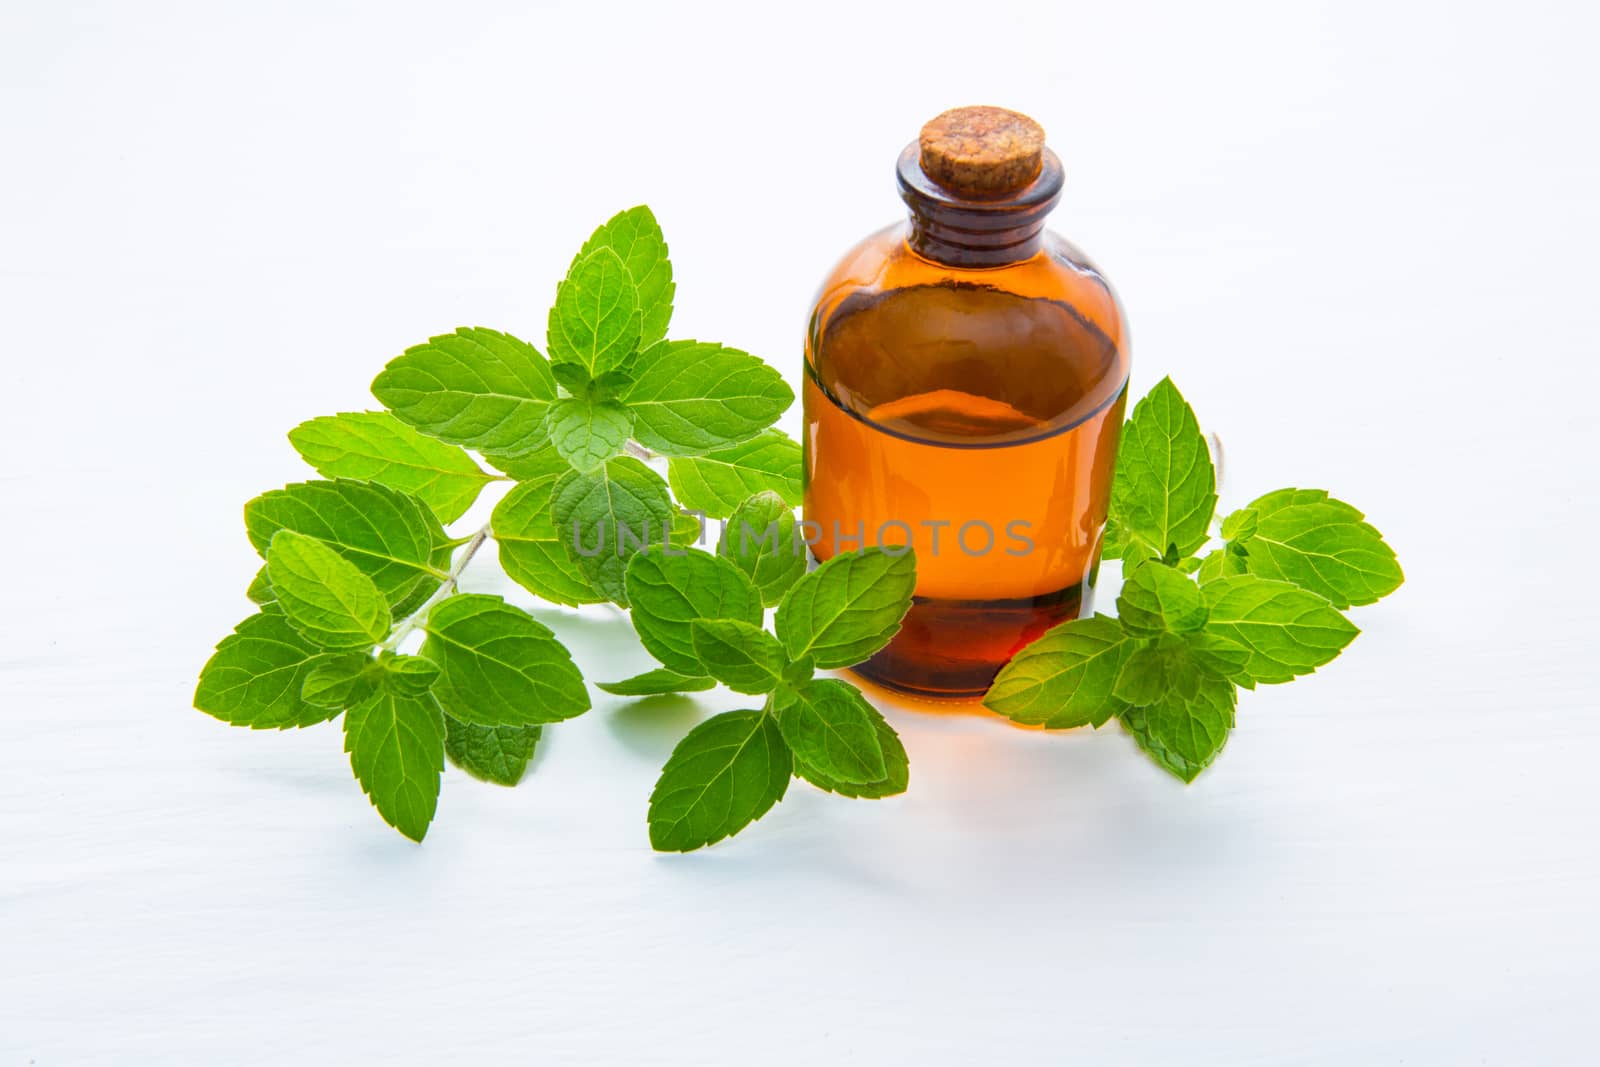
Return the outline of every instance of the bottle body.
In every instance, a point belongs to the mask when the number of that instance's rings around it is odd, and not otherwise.
[[[929,698],[981,696],[1008,658],[1053,625],[1087,612],[1110,495],[1130,357],[1115,295],[1098,271],[1072,245],[1042,229],[1054,194],[1032,204],[1004,241],[949,221],[908,188],[902,159],[902,191],[913,210],[910,222],[874,234],[851,251],[823,284],[810,318],[804,384],[805,518],[819,560],[866,545],[910,545],[917,551],[916,598],[897,638],[857,672],[885,686]],[[961,251],[973,232],[982,247]]]

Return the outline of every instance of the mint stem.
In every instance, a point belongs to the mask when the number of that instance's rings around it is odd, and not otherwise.
[[[491,524],[484,524],[466,543],[466,548],[454,562],[439,589],[410,616],[399,624],[380,647],[388,651],[395,651],[406,636],[425,624],[428,615],[436,604],[457,591],[459,577],[491,534]]]
[[[627,440],[624,447],[627,453],[641,460],[648,461],[657,458],[656,453],[632,440]]]

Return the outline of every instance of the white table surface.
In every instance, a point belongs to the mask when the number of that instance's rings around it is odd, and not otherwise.
[[[0,355],[4,368],[0,631],[0,1062],[1099,1063],[1593,1063],[1600,850],[1596,832],[1596,263],[1600,224],[1593,8],[1567,3],[762,5],[110,4],[6,2],[0,24]],[[618,208],[648,200],[666,226],[679,283],[675,331],[761,352],[798,382],[802,320],[816,282],[850,242],[900,214],[891,176],[897,150],[939,109],[976,100],[1020,107],[1042,120],[1069,173],[1055,226],[1089,251],[1119,287],[1133,325],[1137,393],[1170,372],[1229,450],[1225,507],[1288,483],[1326,487],[1368,511],[1399,552],[1410,580],[1390,601],[1355,613],[1364,635],[1317,677],[1243,696],[1236,735],[1215,767],[1189,789],[1154,769],[1118,731],[1041,735],[978,716],[887,708],[913,759],[910,793],[881,803],[844,801],[802,786],[735,841],[688,857],[651,854],[643,816],[656,773],[679,736],[734,695],[633,704],[599,694],[592,714],[551,731],[525,784],[500,790],[448,772],[434,829],[420,849],[383,826],[351,778],[336,727],[257,736],[190,710],[193,680],[214,642],[250,610],[242,594],[256,564],[239,519],[246,498],[306,474],[283,435],[302,418],[371,405],[365,387],[384,361],[432,333],[478,323],[540,339],[554,282],[589,229]],[[649,662],[617,612],[534,609],[568,638],[589,678],[621,677]],[[532,605],[488,560],[465,584]]]

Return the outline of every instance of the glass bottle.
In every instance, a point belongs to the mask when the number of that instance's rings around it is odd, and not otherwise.
[[[1043,227],[1063,188],[1063,168],[1034,121],[1009,110],[960,108],[932,120],[898,158],[898,184],[910,218],[868,237],[849,252],[823,283],[809,319],[804,387],[805,519],[818,560],[865,545],[913,545],[917,559],[916,597],[897,637],[857,672],[889,688],[929,698],[981,696],[1009,657],[1055,624],[1088,611],[1106,517],[1129,368],[1127,335],[1118,301],[1106,280],[1081,251]]]

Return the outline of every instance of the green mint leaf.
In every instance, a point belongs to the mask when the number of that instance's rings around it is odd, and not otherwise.
[[[1214,471],[1207,447],[1192,410],[1168,377],[1163,379],[1136,405],[1123,430],[1112,491],[1111,510],[1123,541],[1141,540],[1158,557],[1175,559],[1192,554],[1205,543],[1216,504]]]
[[[375,690],[371,672],[376,662],[369,656],[362,654],[346,654],[326,658],[307,675],[301,687],[301,697],[307,703],[317,707],[340,711],[366,700]]]
[[[610,248],[624,263],[637,292],[642,318],[641,346],[647,346],[665,337],[672,312],[675,289],[667,245],[657,221],[648,207],[640,205],[617,214],[596,230],[578,253],[575,263],[600,247]]]
[[[445,724],[437,702],[430,696],[409,699],[381,689],[365,701],[348,710],[344,720],[345,744],[355,777],[384,820],[411,840],[421,842],[435,813],[444,761]]]
[[[425,624],[427,637],[419,653],[437,665],[442,673],[431,689],[448,716],[483,726],[543,724],[567,719],[589,710],[590,700],[581,675],[566,649],[548,628],[497,596],[462,594],[443,600],[431,609]]]
[[[816,669],[814,658],[808,655],[789,663],[782,669],[782,681],[784,685],[796,690],[803,688],[814,676]]]
[[[581,364],[556,362],[551,365],[552,372],[558,383],[575,396],[587,396],[590,390],[590,385],[593,380],[587,368]]]
[[[1320,490],[1285,489],[1266,495],[1224,520],[1222,536],[1244,548],[1243,564],[1249,573],[1289,582],[1322,596],[1340,609],[1373,603],[1397,589],[1404,577],[1393,550],[1386,544],[1380,532],[1365,521],[1362,512]]]
[[[1221,521],[1221,536],[1227,541],[1241,545],[1254,535],[1259,525],[1259,515],[1251,506],[1234,511]]]
[[[502,567],[510,578],[539,597],[558,604],[573,605],[599,602],[608,598],[594,590],[570,549],[571,531],[564,539],[551,516],[556,478],[552,476],[538,481],[522,482],[496,506],[490,521]],[[556,455],[561,475],[571,470],[565,460]]]
[[[617,696],[638,697],[704,691],[714,688],[717,683],[714,678],[683,675],[666,668],[658,668],[623,680],[597,683],[597,688]]]
[[[575,261],[559,288],[549,318],[547,339],[552,362],[580,364],[592,378],[625,366],[638,347],[642,329],[637,290],[622,259],[609,248],[599,247]]]
[[[553,483],[571,469],[569,462],[549,444],[537,450],[515,456],[510,456],[498,453],[485,453],[484,458],[498,470],[520,483]]]
[[[1243,668],[1230,678],[1249,689],[1258,683],[1280,683],[1308,673],[1334,659],[1360,631],[1324,598],[1289,583],[1247,575],[1221,578],[1202,587],[1211,611],[1206,631],[1248,649],[1249,657]]]
[[[1102,614],[1061,623],[1019,652],[1001,671],[983,700],[984,706],[1021,724],[1063,729],[1089,725],[1098,728],[1125,706],[1112,695],[1118,676],[1137,643],[1127,635],[1119,621]]]
[[[266,567],[263,565],[258,571],[246,591],[247,598],[252,602],[258,605],[263,605],[273,602],[275,598],[267,573]]]
[[[685,549],[683,555],[667,554],[658,546],[631,558],[626,571],[627,594],[632,606],[632,622],[645,648],[669,669],[683,676],[698,676],[705,672],[692,644],[691,623],[701,619],[731,619],[759,627],[763,619],[762,597],[748,578],[732,562],[697,549]]]
[[[659,544],[669,529],[675,513],[663,479],[639,460],[627,456],[613,458],[597,470],[588,472],[572,471],[554,487],[551,513],[555,528],[572,560],[596,592],[626,608],[629,604],[624,578],[628,558],[648,544]]]
[[[781,691],[777,702],[779,728],[799,764],[819,772],[830,782],[864,785],[883,781],[889,771],[873,710],[857,688],[836,679],[817,679],[797,690]]]
[[[509,787],[517,785],[524,775],[541,735],[541,726],[486,726],[465,722],[446,715],[445,752],[451,763],[478,780]]]
[[[369,648],[386,637],[393,623],[384,597],[368,576],[328,545],[316,539],[287,529],[278,531],[271,540],[266,557],[270,582],[289,622],[314,643],[330,649]]]
[[[902,741],[880,713],[869,704],[864,705],[872,719],[886,768],[886,774],[882,779],[869,783],[850,783],[833,778],[825,772],[804,762],[797,756],[795,760],[795,774],[820,789],[845,797],[860,799],[878,799],[902,794],[907,790],[909,782],[909,762]]]
[[[631,374],[618,370],[607,372],[590,382],[590,397],[597,401],[605,401],[618,400],[631,386],[634,380]]]
[[[732,515],[741,504],[753,495],[768,491],[776,493],[791,507],[801,505],[803,493],[801,479],[802,451],[799,444],[779,430],[770,428],[745,441],[698,456],[670,458],[668,465],[668,477],[675,497],[682,506],[718,519]]]
[[[1128,655],[1113,687],[1113,696],[1120,702],[1137,707],[1147,706],[1173,691],[1191,697],[1198,687],[1201,668],[1192,655],[1186,637],[1167,634],[1152,640],[1139,641]]]
[[[558,400],[551,406],[545,427],[555,448],[577,471],[591,471],[621,451],[631,431],[632,417],[626,408],[617,400],[591,400],[586,397],[571,397]]]
[[[1117,520],[1116,515],[1108,515],[1103,531],[1101,550],[1102,558],[1113,559],[1120,559],[1127,547],[1127,539],[1125,534]]]
[[[1213,761],[1223,747],[1234,724],[1235,687],[1226,681],[1201,675],[1199,687],[1189,696],[1171,690],[1150,706],[1126,710],[1121,717],[1123,724],[1156,763],[1186,782],[1190,782]]]
[[[697,547],[707,538],[705,525],[699,517],[682,511],[676,511],[672,517],[669,538],[671,546],[679,548]]]
[[[1204,626],[1208,612],[1203,595],[1194,581],[1184,574],[1159,562],[1152,561],[1138,566],[1126,574],[1123,587],[1117,600],[1118,614],[1124,629],[1133,634],[1150,635],[1166,632],[1183,633],[1195,631]]]
[[[401,696],[418,697],[429,691],[441,676],[440,668],[431,660],[420,656],[402,655],[389,651],[383,651],[376,663],[377,673],[381,684]]]
[[[690,622],[691,643],[696,658],[704,668],[704,672],[737,692],[752,695],[765,694],[778,688],[785,664],[784,650],[776,639],[759,627],[739,620],[721,619],[695,619]]]
[[[372,481],[415,496],[429,506],[443,524],[460,518],[476,499],[484,485],[492,480],[465,451],[454,445],[421,434],[388,412],[353,412],[308,420],[289,432],[290,442],[300,455],[324,477]]]
[[[1197,572],[1197,578],[1202,585],[1225,576],[1248,573],[1244,553],[1233,544],[1210,552],[1202,559]]]
[[[794,513],[784,499],[774,492],[763,492],[749,498],[735,510],[724,525],[717,548],[717,554],[731,560],[750,578],[760,592],[764,606],[774,607],[807,570],[806,548],[798,535]]]
[[[439,335],[393,359],[372,383],[372,394],[402,421],[430,436],[485,451],[520,455],[544,444],[543,425],[548,406],[557,399],[556,382],[547,362],[534,347],[510,335],[483,328],[460,328],[453,334]]]
[[[773,718],[761,711],[744,710],[722,713],[695,727],[678,745],[667,762],[650,799],[648,819],[651,844],[658,851],[691,851],[730,836],[759,818],[784,796],[793,768],[792,757]]]
[[[251,543],[264,558],[274,535],[284,528],[327,543],[360,569],[376,584],[397,617],[410,613],[439,586],[451,556],[450,541],[430,509],[414,497],[378,484],[341,480],[300,482],[259,496],[245,505],[245,523]]]
[[[229,636],[223,638],[202,670],[194,698],[195,708],[228,724],[259,729],[283,729],[310,726],[334,718],[339,711],[307,703],[301,696],[305,680],[320,666],[336,657],[311,643],[291,625],[278,605],[269,605],[240,623]]]
[[[792,660],[811,655],[819,668],[849,667],[864,661],[892,640],[910,606],[916,578],[915,557],[909,550],[893,556],[880,547],[872,547],[836,556],[799,580],[782,599],[774,619],[777,633]]]
[[[1198,668],[1219,678],[1232,679],[1240,675],[1249,662],[1251,653],[1248,648],[1231,639],[1207,630],[1183,635],[1189,657]]]
[[[773,423],[792,402],[795,395],[776,370],[753,355],[717,344],[692,341],[663,341],[640,353],[632,370],[635,380],[622,397],[635,416],[634,437],[644,445],[669,456],[690,456],[715,452],[752,437]]]

